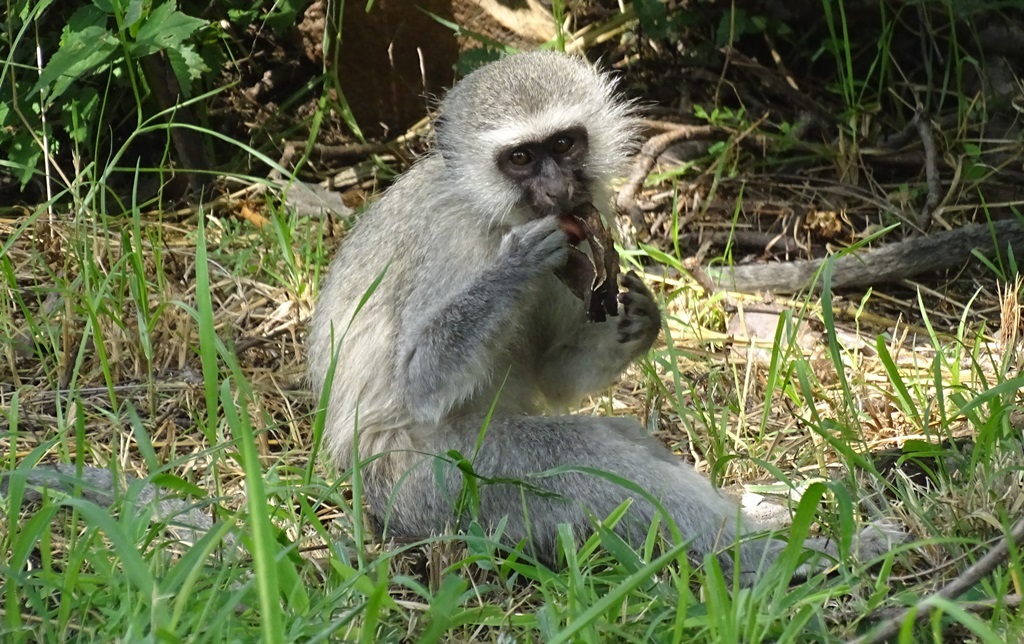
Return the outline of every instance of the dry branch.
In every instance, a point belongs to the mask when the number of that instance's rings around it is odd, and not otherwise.
[[[937,599],[953,600],[973,586],[998,566],[1005,562],[1010,553],[1010,544],[1019,547],[1024,541],[1024,519],[1020,519],[1005,537],[979,560],[940,590],[882,623],[867,635],[851,640],[848,644],[871,644],[888,641],[898,634],[905,622],[910,619],[920,622],[927,618],[935,607],[933,602]]]
[[[834,261],[831,284],[833,288],[848,288],[895,282],[920,274],[964,265],[977,253],[988,258],[1011,247],[1016,257],[1024,256],[1024,224],[1015,219],[995,221],[990,224],[970,224],[954,230],[918,237],[857,253],[849,252],[833,259],[796,260],[784,263],[758,264],[708,269],[713,278],[721,287],[740,292],[768,291],[794,293],[812,286],[812,282],[826,261]]]

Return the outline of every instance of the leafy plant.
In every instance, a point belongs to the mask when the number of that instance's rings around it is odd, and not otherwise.
[[[39,170],[42,155],[62,158],[72,151],[77,159],[94,157],[114,120],[125,116],[116,99],[126,94],[133,98],[135,107],[141,107],[153,92],[140,63],[144,58],[161,53],[166,59],[183,99],[192,95],[199,79],[211,69],[192,41],[209,23],[178,10],[176,0],[96,0],[73,9],[65,20],[60,20],[69,8],[49,1],[20,0],[10,7],[8,30],[2,37],[10,51],[0,74],[0,156],[7,158],[3,165],[13,169],[22,189]],[[58,35],[49,35],[47,26],[64,23]],[[135,109],[136,125],[144,119],[144,110]]]

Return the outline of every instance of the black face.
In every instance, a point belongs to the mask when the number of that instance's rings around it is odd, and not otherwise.
[[[589,199],[585,181],[584,165],[588,150],[587,130],[580,127],[563,130],[542,141],[522,144],[502,151],[496,161],[501,172],[521,186],[524,190],[525,198],[538,216],[556,215],[564,213]]]

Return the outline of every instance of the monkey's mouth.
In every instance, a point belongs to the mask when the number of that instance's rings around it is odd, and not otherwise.
[[[568,234],[570,244],[575,246],[592,237],[597,233],[602,240],[606,237],[610,238],[602,222],[598,211],[589,199],[575,204],[557,213],[560,228]]]
[[[560,228],[568,235],[570,244],[577,245],[587,238],[586,226],[584,220],[574,211],[569,212],[558,215]]]

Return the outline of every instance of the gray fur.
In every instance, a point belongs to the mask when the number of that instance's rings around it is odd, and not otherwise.
[[[580,59],[552,52],[513,56],[475,71],[453,88],[442,104],[437,129],[438,148],[414,165],[362,218],[344,241],[324,283],[308,339],[310,379],[315,390],[322,389],[335,354],[338,360],[326,412],[325,445],[334,463],[345,471],[352,466],[356,430],[360,447],[361,471],[371,512],[391,536],[422,539],[459,524],[452,508],[464,476],[443,457],[451,449],[471,460],[475,474],[494,479],[519,480],[547,492],[540,495],[509,482],[482,484],[478,519],[490,529],[506,520],[505,543],[528,539],[528,549],[545,561],[556,562],[556,525],[568,524],[580,539],[593,530],[587,511],[602,519],[633,494],[608,480],[582,473],[541,474],[555,468],[578,466],[604,470],[635,482],[661,500],[697,557],[720,551],[726,571],[732,569],[731,549],[749,530],[737,506],[645,432],[635,420],[556,414],[577,405],[583,396],[608,386],[632,360],[648,352],[660,329],[660,312],[640,279],[627,275],[619,316],[604,323],[587,322],[582,304],[551,272],[565,260],[566,237],[554,217],[536,218],[521,188],[496,170],[497,153],[512,145],[541,140],[566,127],[584,126],[590,141],[590,155],[581,169],[596,207],[606,210],[609,181],[623,170],[634,131],[626,104],[615,97],[613,82]],[[785,543],[774,539],[745,540],[737,546],[744,580],[773,560]],[[641,545],[656,512],[651,504],[634,496],[632,508],[616,530],[633,545]],[[862,539],[862,552],[869,557],[886,549],[887,537]],[[810,540],[807,547],[834,555],[837,549],[826,540]],[[359,313],[356,307],[375,279],[384,276]],[[476,447],[492,404],[495,410],[477,454]]]
[[[81,497],[103,507],[111,507],[120,495],[115,491],[123,489],[115,480],[110,470],[88,466],[82,468],[80,478],[75,464],[54,463],[38,466],[30,469],[5,472],[0,478],[0,493],[7,494],[11,477],[23,476],[26,484],[24,500],[35,503],[42,499],[41,489],[57,490],[69,493],[78,488],[81,492]],[[179,498],[169,497],[165,491],[154,485],[148,483],[141,486],[136,497],[131,500],[136,508],[146,508],[152,512],[152,519],[166,525],[170,533],[185,544],[195,544],[213,525],[211,518],[198,509],[197,505]],[[224,538],[224,545],[231,547],[235,545],[234,535],[228,534]],[[137,478],[128,475],[125,482],[130,486]]]

